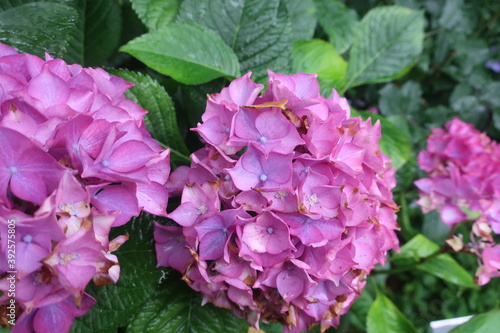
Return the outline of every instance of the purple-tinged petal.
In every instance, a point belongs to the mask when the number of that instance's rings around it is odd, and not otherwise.
[[[137,198],[135,194],[135,188],[131,188],[130,186],[118,185],[95,185],[87,187],[91,195],[91,202],[97,209],[103,213],[115,212],[119,213],[113,225],[114,226],[119,226],[124,224],[129,221],[133,217],[139,215],[140,211]]]
[[[234,231],[237,223],[236,217],[246,219],[250,218],[250,215],[240,208],[241,209],[227,210],[214,214],[205,219],[195,226],[200,241],[199,250],[200,260],[215,260],[223,257],[225,252],[227,252],[227,243]],[[229,259],[226,253],[226,258]]]
[[[158,267],[171,267],[182,273],[184,273],[187,267],[194,262],[194,259],[182,233],[182,228],[174,226],[164,226],[155,222],[155,228],[154,233],[155,245]]]
[[[40,205],[47,196],[57,187],[65,169],[59,164],[48,154],[35,145],[35,144],[18,132],[2,127],[0,130],[0,142],[9,142],[9,145],[0,145],[0,188],[2,191],[1,195],[6,196],[7,187],[10,181],[10,188],[13,194],[20,198]]]
[[[255,221],[249,221],[244,225],[241,240],[253,251],[259,253],[279,254],[280,253],[294,248],[290,240],[290,236],[288,226],[274,214],[268,212],[264,212],[255,219]]]
[[[466,220],[467,216],[464,212],[460,210],[457,206],[453,205],[445,205],[441,210],[440,214],[442,221],[446,224],[451,226],[451,225],[462,222],[462,221]]]

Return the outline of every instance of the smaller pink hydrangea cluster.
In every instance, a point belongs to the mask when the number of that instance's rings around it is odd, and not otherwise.
[[[126,99],[123,93],[131,84],[100,69],[83,68],[78,65],[68,65],[62,60],[46,56],[46,61],[29,54],[20,54],[12,48],[0,43],[0,289],[4,293],[0,298],[1,312],[10,314],[15,311],[16,322],[11,332],[68,332],[75,317],[83,315],[91,308],[95,300],[83,292],[91,280],[98,286],[118,281],[120,271],[118,259],[111,253],[127,240],[126,234],[110,241],[108,236],[112,227],[122,225],[143,211],[165,216],[168,196],[165,186],[170,171],[168,150],[163,150],[145,129],[143,117],[146,112],[134,102]]]
[[[206,110],[196,130],[206,143],[205,147],[193,153],[191,167],[179,167],[172,173],[167,187],[173,196],[182,193],[181,204],[168,215],[180,226],[156,225],[155,236],[158,265],[173,268],[181,272],[185,281],[195,290],[202,292],[203,300],[231,310],[257,328],[259,321],[282,323],[285,332],[298,332],[320,322],[322,331],[339,323],[339,316],[345,313],[365,285],[365,277],[377,263],[384,263],[386,250],[398,248],[396,214],[397,207],[392,199],[391,189],[395,186],[394,169],[390,167],[390,160],[379,149],[380,124],[349,117],[350,111],[346,100],[333,91],[333,97],[325,98],[320,95],[316,76],[302,73],[285,75],[269,72],[268,90],[259,96],[265,86],[252,82],[249,73],[231,83],[219,93],[208,96]]]
[[[472,222],[471,241],[467,248],[478,256],[480,265],[476,274],[477,284],[483,285],[489,282],[491,278],[500,276],[500,245],[495,244],[493,234],[500,234],[500,147],[497,142],[493,141],[485,134],[475,129],[472,125],[455,118],[447,123],[443,129],[435,127],[427,142],[427,150],[420,152],[418,160],[421,169],[429,173],[429,178],[420,179],[415,182],[420,194],[418,202],[424,213],[434,210],[439,211],[442,221],[446,224],[452,226],[464,221]],[[455,236],[449,243],[456,250],[463,250],[464,246],[460,238]]]

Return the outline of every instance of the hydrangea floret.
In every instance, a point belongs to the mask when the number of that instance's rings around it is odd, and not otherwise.
[[[500,276],[500,246],[495,243],[495,235],[500,234],[500,147],[497,142],[493,141],[485,134],[475,129],[472,125],[456,118],[445,124],[444,128],[434,128],[427,142],[427,149],[420,152],[418,159],[419,167],[428,173],[429,177],[421,179],[415,182],[420,194],[418,202],[424,213],[436,210],[440,213],[441,219],[446,225],[455,226],[461,222],[468,222],[472,223],[469,244],[463,244],[461,238],[456,236],[449,240],[450,247],[458,251],[465,251],[474,253],[478,257],[479,267],[476,273],[476,281],[480,286],[489,282],[491,278]]]
[[[392,198],[391,190],[395,185],[394,171],[387,156],[382,153],[378,144],[381,134],[380,123],[351,117],[348,102],[334,91],[331,98],[321,97],[316,76],[303,73],[284,75],[269,71],[268,90],[261,95],[264,85],[252,82],[249,73],[231,83],[219,93],[208,96],[205,112],[196,130],[205,142],[204,147],[193,153],[191,167],[180,167],[173,171],[167,184],[170,195],[181,195],[181,204],[167,215],[179,225],[167,226],[156,224],[155,236],[158,265],[177,269],[191,288],[202,293],[204,301],[230,309],[258,329],[259,320],[282,323],[285,332],[298,332],[320,322],[321,331],[339,324],[339,317],[346,312],[364,287],[366,276],[378,262],[384,264],[386,251],[398,248],[396,216],[397,207]]]
[[[120,274],[118,258],[112,253],[128,239],[126,234],[109,241],[110,228],[124,224],[142,211],[165,216],[168,194],[165,186],[169,173],[169,150],[163,150],[145,129],[143,117],[147,112],[122,94],[133,85],[100,69],[83,68],[46,55],[45,60],[31,54],[20,54],[12,48],[0,43],[0,162],[0,289],[3,293],[0,303],[3,308],[10,304],[9,287],[14,280],[16,288],[17,321],[11,332],[68,332],[75,317],[85,314],[96,301],[83,291],[91,281],[99,286],[116,282]],[[13,240],[15,243],[15,261],[11,257]]]

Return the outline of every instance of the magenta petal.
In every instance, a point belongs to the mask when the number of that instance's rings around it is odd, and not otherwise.
[[[186,227],[192,226],[195,222],[199,215],[199,210],[194,204],[190,202],[186,202],[177,207],[174,211],[168,214],[168,217],[175,221],[179,224]]]
[[[138,141],[132,140],[124,143],[114,150],[113,152],[107,160],[109,163],[109,168],[117,172],[122,172],[124,173],[135,170],[141,167],[144,167],[146,163],[156,155],[147,145]]]
[[[95,120],[84,130],[81,136],[79,143],[82,149],[86,151],[88,155],[95,159],[99,155],[104,144],[113,127],[113,125],[105,120]]]
[[[287,225],[273,214],[268,212],[264,212],[256,218],[255,223],[247,222],[243,228],[243,233],[241,240],[253,251],[259,253],[277,254],[293,248],[289,236],[289,231]]]
[[[53,159],[50,155],[39,148],[31,141],[18,132],[4,127],[0,127],[0,142],[9,142],[8,145],[0,145],[0,189],[6,189],[9,179],[12,192],[21,199],[33,202],[40,205],[47,196],[55,190],[59,184],[59,181],[65,169]],[[5,196],[5,192],[0,194]]]
[[[72,298],[67,298],[63,301],[45,306],[37,310],[34,318],[33,325],[36,332],[69,332],[74,321],[74,317],[79,317],[88,312],[95,302],[95,299],[84,293],[80,307],[77,307]]]
[[[103,213],[118,211],[120,213],[112,226],[119,226],[124,224],[130,220],[134,216],[138,216],[140,212],[137,199],[134,192],[136,192],[127,187],[122,185],[108,185],[98,191],[98,187],[92,189],[90,193],[97,192],[92,195],[91,203]]]
[[[27,89],[28,94],[42,102],[45,108],[60,104],[64,104],[68,100],[70,92],[66,82],[62,79],[49,71],[46,66],[39,75],[32,79]]]
[[[138,201],[139,207],[143,210],[151,214],[162,216],[166,216],[166,212],[168,201],[168,193],[165,187],[161,185],[156,182],[152,182],[149,184],[144,184],[138,183],[136,187],[136,194]]]
[[[29,333],[36,332],[33,325],[35,316],[37,312],[36,310],[29,313],[25,311],[21,314],[19,318],[16,318],[15,326],[12,328],[10,332],[15,333]],[[0,43],[0,48],[3,44]]]
[[[16,269],[18,272],[17,277],[20,278],[37,270],[42,266],[41,261],[50,253],[48,249],[41,246],[35,243],[30,243],[22,241],[18,244],[16,249],[18,254],[16,257]]]
[[[33,202],[41,205],[43,199],[48,195],[45,182],[39,177],[35,174],[28,174],[16,174],[11,177],[10,186],[12,192],[17,196],[27,201]]]
[[[257,141],[261,136],[259,132],[256,127],[255,122],[260,112],[260,111],[252,109],[243,109],[243,108],[238,111],[234,117],[232,126],[234,129],[233,134],[239,138],[248,140],[249,141]]]
[[[227,232],[222,231],[222,233],[216,230],[211,232],[206,233],[202,240],[200,240],[199,250],[200,252],[200,260],[214,260],[218,259],[222,257],[224,253],[224,247],[228,239]]]
[[[243,219],[250,218],[250,215],[245,212],[240,208],[236,210],[234,209],[227,210],[212,215],[200,222],[195,228],[198,234],[200,242],[200,259],[205,260],[215,260],[222,257],[226,248],[227,242],[233,233],[237,222],[236,216]]]
[[[464,221],[467,217],[467,215],[456,206],[454,205],[445,205],[442,209],[440,213],[441,218],[444,223],[451,226],[451,225]]]
[[[282,297],[288,302],[291,302],[303,293],[306,281],[303,276],[297,272],[300,268],[295,268],[291,265],[286,265],[284,269],[278,274],[277,279],[277,288]],[[305,273],[301,274],[305,276]]]
[[[174,226],[164,226],[155,222],[154,236],[156,253],[158,266],[171,267],[183,273],[189,264],[194,261],[194,260],[188,248],[181,228]]]
[[[14,48],[9,46],[2,43],[0,43],[0,57],[11,55],[17,55],[18,53]]]

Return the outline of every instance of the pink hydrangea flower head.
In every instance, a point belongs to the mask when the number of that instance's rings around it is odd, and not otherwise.
[[[19,291],[16,295],[19,317],[13,331],[66,332],[70,330],[74,318],[85,314],[95,301],[83,292],[92,280],[97,286],[117,282],[120,272],[118,258],[113,253],[128,237],[120,236],[110,241],[109,234],[112,227],[124,224],[142,211],[165,216],[168,199],[166,185],[170,171],[169,161],[170,151],[162,149],[145,128],[143,117],[147,112],[134,102],[127,99],[123,92],[134,85],[101,69],[82,68],[78,65],[69,65],[60,59],[54,59],[47,55],[45,60],[29,54],[20,54],[12,48],[0,43],[0,172],[0,276],[10,276],[5,272],[14,271]],[[15,223],[16,231],[16,264],[8,260],[9,231]],[[8,284],[1,280],[0,289],[7,296]],[[1,297],[0,307],[9,304],[7,297]]]
[[[480,285],[486,284],[491,278],[500,276],[500,267],[498,263],[498,245],[495,245],[492,233],[500,234],[500,203],[499,196],[500,172],[499,145],[485,134],[475,129],[472,125],[456,118],[446,123],[443,129],[439,128],[433,129],[427,143],[427,149],[419,153],[418,160],[421,169],[428,173],[428,178],[419,179],[415,183],[419,190],[420,198],[417,203],[421,206],[424,213],[434,210],[439,211],[442,221],[446,224],[452,226],[462,222],[472,223],[471,232],[471,243],[465,247],[461,246],[457,249],[472,252],[478,256],[479,267],[476,274],[476,282]]]
[[[193,153],[191,166],[179,168],[173,172],[168,186],[174,195],[182,194],[181,205],[168,214],[179,226],[156,225],[155,234],[158,265],[177,269],[193,289],[202,292],[203,301],[231,309],[236,315],[245,317],[252,326],[258,327],[259,320],[282,323],[285,332],[299,332],[319,322],[322,330],[339,324],[339,317],[346,312],[365,285],[365,277],[377,263],[384,263],[386,250],[398,248],[396,214],[397,206],[392,199],[391,189],[395,186],[394,172],[387,157],[379,150],[380,124],[351,117],[347,101],[334,91],[331,98],[321,97],[316,76],[303,73],[284,75],[269,71],[268,91],[259,96],[262,86],[251,82],[250,73],[234,81],[220,93],[209,96],[201,124],[196,129],[206,146]]]

